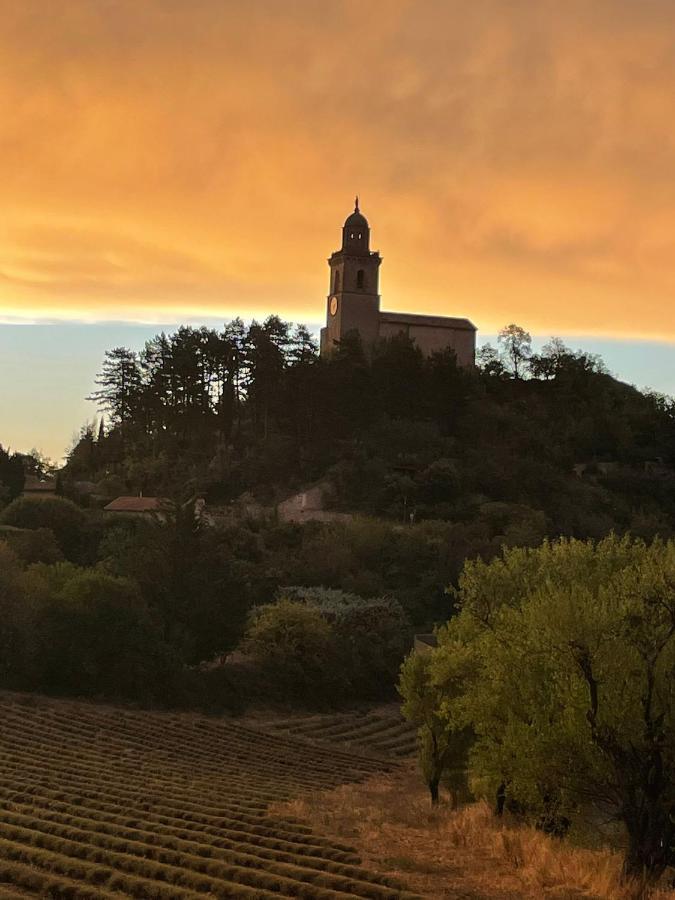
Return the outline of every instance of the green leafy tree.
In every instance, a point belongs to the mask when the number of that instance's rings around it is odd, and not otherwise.
[[[585,813],[611,815],[624,824],[627,836],[626,873],[655,879],[672,862],[675,833],[675,704],[675,543],[655,542],[649,547],[640,541],[612,536],[598,543],[565,540],[530,550],[505,550],[503,557],[490,563],[468,562],[459,585],[459,614],[439,633],[439,646],[430,659],[430,682],[441,697],[429,701],[450,729],[471,728],[476,735],[470,759],[474,779],[488,790],[505,783],[508,796],[545,823],[557,822]]]
[[[447,694],[447,684],[439,685],[434,680],[430,655],[413,651],[406,659],[402,667],[398,686],[398,690],[403,700],[402,707],[403,715],[417,726],[419,764],[423,778],[428,787],[432,805],[439,803],[441,782],[451,769],[462,771],[465,765],[469,731],[455,728],[442,711]]]

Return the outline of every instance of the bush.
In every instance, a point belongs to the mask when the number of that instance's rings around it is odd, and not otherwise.
[[[154,626],[138,589],[132,582],[90,570],[61,567],[50,580],[48,572],[44,572],[46,582],[57,589],[50,598],[43,628],[44,639],[44,688],[58,692],[151,700],[164,697],[166,680],[172,681],[178,665]]]
[[[22,562],[26,564],[37,563],[54,563],[64,558],[52,531],[46,528],[40,528],[33,530],[19,528],[9,525],[0,525],[0,539],[8,545]]]
[[[67,558],[77,560],[81,554],[84,539],[85,515],[81,509],[69,500],[56,496],[50,497],[20,497],[16,499],[5,508],[0,516],[0,523],[30,530],[48,529],[52,531],[61,550]]]
[[[337,657],[351,695],[365,698],[382,696],[390,691],[412,636],[410,624],[399,603],[388,597],[365,598],[342,591],[320,588],[289,587],[282,589],[284,596],[304,603],[317,610],[333,629]]]
[[[258,663],[272,681],[270,688],[276,690],[289,691],[306,699],[318,697],[330,688],[341,687],[337,663],[334,631],[319,610],[300,602],[284,599],[277,603],[258,608],[253,617],[242,646]]]
[[[15,555],[5,542],[0,541],[0,684],[5,687],[18,687],[31,686],[36,678],[39,655],[38,639],[41,605],[44,596],[39,579],[22,569]]]
[[[389,694],[409,640],[409,624],[399,604],[388,598],[366,599],[340,591],[322,588],[291,587],[283,590],[283,598],[276,603],[263,606],[256,610],[244,642],[244,649],[253,656],[277,686],[310,699],[333,703],[344,698],[371,699]]]

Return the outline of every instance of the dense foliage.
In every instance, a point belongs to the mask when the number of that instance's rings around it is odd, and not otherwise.
[[[77,567],[69,563],[39,564],[24,569],[5,543],[0,543],[0,597],[2,625],[0,629],[0,686],[27,689],[35,688],[71,694],[143,699],[149,701],[162,699],[171,694],[170,678],[179,672],[170,647],[164,643],[136,586],[131,582]]]
[[[405,699],[404,710],[445,747],[468,729],[475,735],[469,758],[473,781],[493,794],[500,786],[508,799],[552,829],[590,811],[593,818],[613,816],[624,824],[627,835],[626,870],[631,874],[657,876],[673,861],[675,834],[672,815],[675,802],[675,542],[656,541],[650,546],[628,538],[609,537],[599,543],[571,541],[544,544],[536,550],[511,549],[489,564],[478,561],[468,563],[458,591],[459,614],[439,631],[439,647],[422,660],[412,655],[404,666],[400,687]]]
[[[11,453],[0,445],[0,508],[7,502],[19,496],[24,487],[25,479],[24,465],[21,456],[15,453]]]
[[[102,494],[139,491],[169,495],[177,489],[202,492],[213,506],[249,492],[265,505],[320,477],[330,479],[334,507],[406,521],[434,519],[463,523],[470,545],[477,520],[485,520],[511,544],[537,544],[544,536],[602,537],[613,529],[649,536],[670,536],[675,509],[675,408],[669,398],[639,391],[610,377],[598,357],[570,350],[555,338],[538,355],[531,352],[528,334],[514,325],[502,330],[499,349],[481,348],[476,370],[460,369],[449,350],[427,358],[404,336],[381,342],[367,359],[355,335],[345,339],[330,360],[320,359],[308,332],[271,317],[262,324],[233,321],[222,330],[181,328],[174,335],[159,335],[138,354],[121,347],[107,354],[95,396],[107,413],[107,427],[86,429],[70,455],[65,482],[83,478],[99,483]]]
[[[87,427],[71,453],[59,484],[72,499],[12,497],[21,489],[17,458],[0,453],[1,506],[0,537],[15,553],[18,585],[66,561],[97,582],[106,596],[136,595],[139,619],[135,633],[148,636],[159,672],[167,660],[186,677],[218,679],[212,662],[238,648],[252,610],[263,606],[272,626],[286,608],[271,610],[275,597],[287,596],[301,629],[312,618],[328,626],[331,646],[313,683],[325,682],[335,699],[365,685],[378,695],[391,688],[395,657],[409,638],[408,623],[423,631],[451,613],[446,585],[456,585],[466,559],[492,560],[504,547],[534,547],[559,535],[600,538],[611,532],[669,538],[675,521],[675,412],[669,399],[640,392],[611,378],[597,359],[554,342],[533,355],[528,334],[513,324],[502,331],[499,349],[482,348],[476,369],[459,369],[451,351],[425,357],[404,336],[382,342],[366,357],[356,336],[347,336],[330,359],[320,359],[308,331],[273,318],[246,326],[238,319],[221,329],[187,328],[151,340],[139,354],[121,347],[107,353],[94,396],[106,413],[98,428]],[[320,477],[332,508],[350,513],[338,521],[283,524],[275,516],[274,502]],[[101,512],[105,498],[141,491],[168,498],[162,517],[127,519]],[[49,689],[72,690],[75,680],[54,666],[38,683]],[[20,459],[24,474],[44,476],[48,464],[35,453]],[[330,589],[356,598],[330,613]],[[89,691],[112,691],[87,665]],[[207,517],[196,517],[192,499],[205,496]],[[230,685],[226,676],[217,690],[242,697],[246,692]],[[85,628],[104,628],[103,610]],[[69,648],[55,640],[54,653],[67,655]],[[86,641],[70,649],[84,659]],[[391,624],[388,637],[377,631],[383,622]]]
[[[330,705],[345,700],[377,699],[388,694],[410,639],[409,625],[399,604],[393,599],[381,597],[368,600],[336,590],[294,587],[285,589],[279,602],[255,608],[242,646],[261,667],[273,690],[285,689],[286,696]]]

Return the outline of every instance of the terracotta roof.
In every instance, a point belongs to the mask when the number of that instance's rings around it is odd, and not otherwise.
[[[123,512],[148,512],[160,510],[163,502],[161,498],[154,497],[120,496],[104,507],[104,511]]]

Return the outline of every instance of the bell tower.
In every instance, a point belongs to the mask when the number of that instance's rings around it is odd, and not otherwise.
[[[351,331],[358,331],[366,352],[378,337],[380,312],[380,297],[378,292],[379,268],[382,260],[378,252],[370,250],[370,229],[367,221],[360,210],[357,196],[354,212],[346,218],[342,231],[342,248],[331,255],[328,261],[330,269],[330,281],[326,312],[326,327],[321,330],[321,355],[331,354],[344,335]]]

